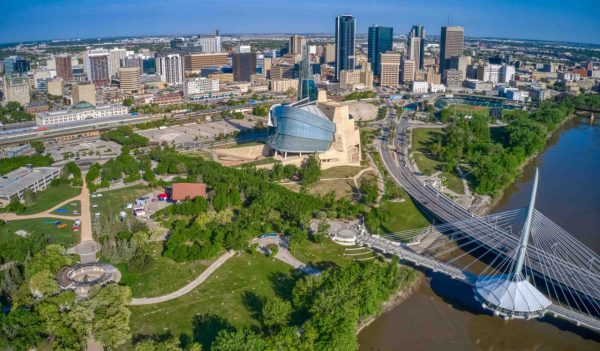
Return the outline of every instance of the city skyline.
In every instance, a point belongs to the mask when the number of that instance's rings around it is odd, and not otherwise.
[[[458,0],[451,3],[435,0],[428,5],[426,12],[417,1],[406,1],[401,4],[386,0],[367,5],[354,1],[336,1],[324,3],[310,0],[300,4],[284,1],[275,5],[262,0],[250,2],[239,0],[230,1],[226,4],[200,1],[178,0],[170,2],[168,6],[187,10],[169,12],[167,17],[161,8],[166,4],[155,0],[129,2],[125,4],[112,0],[103,1],[85,0],[75,5],[66,1],[49,2],[45,1],[31,1],[5,4],[3,8],[5,15],[0,27],[0,42],[7,43],[62,39],[156,35],[174,35],[212,32],[216,28],[221,28],[223,33],[332,33],[331,17],[350,13],[356,18],[357,33],[366,33],[368,27],[374,24],[393,27],[396,33],[405,33],[415,22],[424,25],[429,35],[439,35],[439,28],[449,23],[467,28],[465,36],[561,41],[596,44],[600,44],[600,8],[590,0],[569,4],[569,16],[562,16],[563,3],[557,0],[545,1],[538,0],[522,3],[511,0],[503,2],[501,7],[488,1],[474,5],[469,1]],[[16,32],[14,28],[27,28]],[[293,12],[295,16],[284,16]]]

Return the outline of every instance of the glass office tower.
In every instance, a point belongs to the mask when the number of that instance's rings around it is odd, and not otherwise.
[[[356,22],[354,17],[350,15],[336,16],[335,39],[336,49],[335,75],[336,79],[339,79],[339,73],[343,70],[352,70],[355,66],[355,30]]]
[[[371,68],[374,74],[375,75],[380,76],[380,54],[392,50],[393,46],[393,27],[388,27],[373,26],[369,27],[368,36],[368,60],[371,64]]]

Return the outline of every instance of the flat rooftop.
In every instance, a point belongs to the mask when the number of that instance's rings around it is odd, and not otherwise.
[[[21,167],[0,177],[0,195],[12,194],[17,192],[36,181],[49,175],[56,172],[60,172],[60,167],[37,167],[30,169],[27,167]]]

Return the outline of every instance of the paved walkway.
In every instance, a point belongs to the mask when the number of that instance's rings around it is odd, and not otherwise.
[[[267,237],[260,239],[254,239],[251,241],[259,244],[259,248],[261,251],[267,250],[269,245],[278,245],[278,252],[274,257],[279,260],[291,266],[296,269],[301,269],[307,266],[306,264],[297,259],[292,255],[288,249],[288,245],[286,241],[279,237]]]
[[[64,201],[57,205],[45,211],[34,214],[26,215],[20,215],[13,213],[4,213],[0,214],[0,219],[7,221],[34,219],[43,218],[50,218],[70,220],[80,219],[81,223],[80,228],[80,243],[74,248],[68,250],[69,253],[76,253],[80,255],[82,263],[96,262],[96,258],[95,254],[99,249],[99,244],[94,241],[92,231],[92,225],[90,207],[90,194],[85,182],[85,174],[82,173],[83,184],[82,189],[80,194],[74,197]],[[75,216],[58,215],[51,213],[54,211],[73,201],[80,201],[80,216]]]
[[[236,253],[231,250],[222,255],[205,270],[200,275],[187,285],[176,291],[165,295],[147,298],[132,298],[130,305],[142,305],[155,304],[175,299],[186,294],[201,284],[232,256]]]

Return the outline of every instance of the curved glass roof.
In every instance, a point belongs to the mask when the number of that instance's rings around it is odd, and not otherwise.
[[[307,109],[283,105],[277,105],[272,108],[270,112],[270,120],[272,127],[267,138],[267,144],[274,149],[278,151],[300,153],[324,152],[328,150],[334,138],[335,128],[335,124],[323,115],[315,113],[311,109]]]

